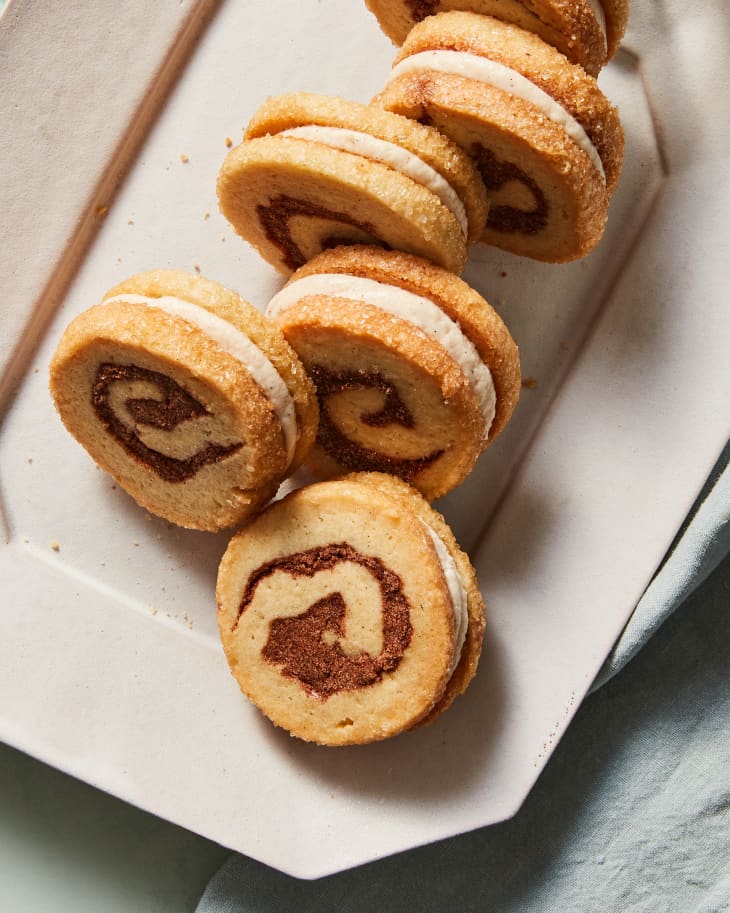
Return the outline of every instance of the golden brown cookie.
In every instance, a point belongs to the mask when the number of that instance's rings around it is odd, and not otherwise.
[[[363,246],[349,246],[326,251],[297,271],[270,303],[266,313],[277,322],[316,385],[321,407],[317,444],[308,461],[316,473],[329,476],[351,470],[372,470],[391,473],[407,480],[431,500],[454,488],[470,473],[480,453],[506,425],[521,391],[518,349],[500,317],[477,292],[453,274],[413,255]]]
[[[599,8],[599,13],[598,17],[600,22],[600,11],[602,10],[604,19],[607,48],[607,60],[611,60],[617,52],[625,34],[629,19],[630,4],[629,0],[591,0],[591,3]]]
[[[314,390],[299,361],[277,327],[235,293],[210,280],[170,269],[138,274],[107,292],[102,302],[77,316],[65,330],[50,364],[50,388],[57,409],[68,430],[135,500],[152,512],[184,527],[216,531],[240,522],[273,497],[280,483],[301,464],[316,435],[318,411]]]
[[[459,273],[465,264],[468,242],[481,235],[487,212],[485,191],[474,165],[461,149],[435,130],[379,109],[340,99],[297,92],[268,100],[250,121],[241,144],[228,152],[217,180],[220,209],[239,234],[282,272],[291,272],[324,249],[340,243],[375,243],[416,253]]]
[[[589,73],[596,75],[607,61],[616,53],[627,24],[629,5],[628,0],[365,0],[367,7],[374,13],[386,35],[396,44],[401,45],[414,25],[428,16],[447,11],[466,11],[489,16],[511,23],[536,34],[563,54],[572,62],[580,65]]]
[[[482,240],[512,252],[544,261],[561,262],[584,256],[599,242],[605,226],[610,198],[618,182],[623,159],[623,132],[618,114],[591,77],[535,35],[516,26],[473,13],[446,12],[425,19],[413,28],[396,58],[389,80],[373,102],[387,109],[434,125],[469,152],[476,162],[488,191],[490,210]]]
[[[220,564],[217,589],[219,631],[228,663],[244,694],[274,723],[300,738],[326,745],[353,745],[384,739],[434,719],[467,687],[477,670],[485,622],[483,602],[470,561],[457,544],[445,520],[413,489],[393,477],[365,473],[305,487],[272,504],[234,536]]]

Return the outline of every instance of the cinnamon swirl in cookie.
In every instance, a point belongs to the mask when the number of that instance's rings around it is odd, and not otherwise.
[[[616,52],[627,24],[629,7],[629,0],[365,0],[367,6],[375,15],[382,29],[395,44],[401,45],[415,24],[431,15],[447,11],[466,11],[489,16],[508,22],[534,33],[561,52],[572,62],[580,65],[594,76]]]
[[[297,92],[268,100],[250,121],[241,144],[228,152],[218,177],[218,194],[221,210],[237,232],[279,270],[289,274],[324,249],[343,243],[372,243],[413,252],[459,273],[465,264],[468,242],[481,236],[487,212],[485,190],[470,157],[434,129],[379,109],[340,99]]]
[[[473,568],[442,517],[412,487],[387,475],[362,473],[300,489],[268,507],[234,536],[220,564],[217,589],[219,631],[229,666],[244,694],[273,722],[301,739],[327,745],[354,745],[384,739],[436,718],[469,684],[476,672],[484,629],[484,606]]]
[[[273,497],[280,483],[300,465],[315,438],[318,410],[314,389],[300,362],[276,326],[235,293],[210,280],[170,269],[139,274],[110,290],[99,304],[77,316],[65,330],[50,364],[50,388],[57,409],[68,430],[135,500],[153,513],[184,527],[214,531],[240,522]]]
[[[373,102],[389,110],[431,123],[468,151],[476,163],[486,186],[490,208],[482,241],[515,253],[550,262],[570,261],[585,255],[598,243],[604,231],[610,198],[617,185],[623,159],[624,137],[618,113],[603,94],[594,79],[533,33],[491,17],[465,12],[445,12],[425,19],[413,28],[398,55],[385,87]]]
[[[347,471],[366,470],[392,473],[411,483],[431,500],[456,487],[471,471],[480,453],[504,428],[516,404],[520,389],[519,352],[504,322],[473,288],[451,273],[411,254],[365,246],[351,246],[325,251],[296,272],[268,305],[267,312],[279,325],[315,383],[320,404],[320,422],[317,441],[308,462],[318,474],[329,476]]]

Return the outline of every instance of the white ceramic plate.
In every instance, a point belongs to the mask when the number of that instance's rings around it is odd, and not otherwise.
[[[728,358],[728,117],[712,114],[728,98],[725,59],[730,14],[719,0],[688,17],[680,2],[636,4],[625,49],[600,77],[605,92],[620,106],[627,136],[626,166],[603,242],[589,258],[567,266],[540,265],[485,248],[474,249],[465,276],[500,310],[520,345],[527,384],[513,422],[462,487],[439,504],[474,559],[489,608],[489,624],[479,676],[467,694],[430,728],[370,747],[330,750],[303,744],[276,730],[241,698],[218,646],[213,593],[217,563],[228,538],[179,530],[144,513],[105,477],[63,430],[47,397],[47,362],[65,324],[123,277],[157,265],[202,270],[263,308],[282,280],[231,232],[216,210],[215,177],[227,147],[266,95],[303,88],[366,101],[381,87],[394,53],[360,0],[281,1],[127,4],[121,25],[114,3],[68,13],[69,5],[13,0],[0,20],[0,47],[11,61],[0,113],[9,126],[0,144],[4,220],[3,273],[10,294],[3,299],[1,486],[6,536],[0,547],[0,738],[92,784],[295,876],[316,877],[506,818],[519,808],[669,545],[727,438],[730,401]]]

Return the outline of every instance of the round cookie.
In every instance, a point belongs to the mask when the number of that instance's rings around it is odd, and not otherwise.
[[[185,527],[214,531],[241,522],[273,497],[280,483],[300,465],[315,439],[318,411],[313,385],[278,328],[237,294],[210,280],[173,270],[158,270],[137,275],[108,291],[101,303],[78,315],[66,329],[50,362],[50,388],[54,403],[67,429],[137,502],[158,516]]]
[[[465,264],[468,242],[481,236],[487,211],[485,191],[473,162],[461,149],[433,129],[377,108],[335,98],[304,93],[296,93],[267,100],[248,124],[242,143],[228,153],[219,174],[217,187],[220,208],[235,230],[279,270],[289,274],[324,249],[340,243],[375,243],[416,253],[459,273]]]
[[[628,0],[365,0],[367,7],[373,12],[386,35],[396,44],[401,45],[415,24],[428,16],[447,11],[465,11],[490,16],[515,25],[534,33],[561,52],[572,62],[580,65],[592,75],[596,75],[609,59],[615,55],[627,25],[629,6]]]
[[[518,400],[520,389],[519,351],[501,318],[476,291],[452,273],[413,255],[366,246],[349,246],[326,251],[297,271],[268,305],[267,314],[277,322],[315,384],[321,406],[317,443],[307,462],[321,477],[366,470],[392,473],[411,483],[431,501],[454,488],[469,474],[482,450],[503,430]]]
[[[445,12],[425,19],[413,28],[396,58],[389,80],[374,102],[387,109],[434,125],[472,154],[486,186],[491,208],[481,240],[517,254],[549,262],[562,262],[579,258],[594,248],[604,232],[610,198],[617,185],[623,160],[624,138],[618,114],[591,77],[534,34],[491,17],[461,12]]]
[[[234,536],[220,563],[217,588],[219,630],[227,661],[244,694],[273,722],[301,739],[327,745],[353,745],[384,739],[434,719],[467,687],[477,670],[484,629],[484,605],[470,561],[456,543],[447,523],[413,488],[387,475],[361,473],[299,489],[268,507]]]

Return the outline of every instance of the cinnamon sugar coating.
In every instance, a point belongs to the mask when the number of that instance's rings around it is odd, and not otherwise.
[[[228,153],[220,171],[217,185],[220,208],[237,232],[257,249],[266,260],[283,272],[288,274],[328,247],[349,243],[368,243],[413,252],[459,274],[467,258],[467,241],[480,235],[487,215],[486,193],[474,163],[460,147],[429,127],[375,107],[306,93],[296,93],[266,101],[249,123],[242,143]],[[458,217],[429,185],[393,164],[368,154],[367,138],[390,144],[396,153],[415,155],[453,189],[466,212],[466,236]],[[339,128],[362,136],[361,152],[335,147],[321,140],[287,135],[283,132],[297,127]]]
[[[448,271],[407,253],[362,246],[348,246],[326,251],[302,267],[287,283],[295,293],[296,284],[324,276],[326,286],[316,293],[308,292],[274,314],[274,318],[312,376],[320,403],[320,421],[317,443],[307,462],[318,475],[328,477],[349,470],[385,471],[409,482],[431,501],[451,490],[467,478],[481,452],[503,431],[516,405],[520,390],[519,351],[502,319],[474,289]],[[485,426],[484,405],[479,399],[470,374],[429,330],[429,309],[442,314],[462,338],[461,348],[485,365],[494,391],[494,413],[490,424]],[[357,279],[375,282],[383,295],[390,289],[411,293],[425,310],[423,325],[392,313],[360,296]],[[332,275],[344,277],[338,292],[326,292]]]
[[[533,34],[497,19],[466,12],[447,12],[430,17],[414,26],[393,64],[426,51],[456,53],[504,67],[526,81],[536,98],[528,98],[468,75],[427,67],[394,75],[372,102],[400,114],[434,125],[472,155],[487,189],[490,209],[482,240],[511,252],[550,262],[564,262],[584,256],[596,246],[605,228],[611,196],[617,185],[623,160],[624,138],[619,116],[592,77]]]
[[[271,505],[232,539],[219,567],[217,590],[219,630],[229,665],[244,694],[275,723],[299,738],[331,746],[361,744],[388,738],[435,719],[467,687],[477,670],[484,628],[484,605],[469,558],[458,548],[443,518],[406,484],[380,474],[354,474],[342,479],[308,486]],[[462,647],[457,640],[456,619],[444,568],[431,536],[438,535],[460,578],[466,602],[467,633]]]
[[[628,20],[629,0],[601,0],[606,26],[606,35],[589,0],[460,0],[364,0],[376,17],[386,35],[397,45],[402,44],[415,24],[430,16],[446,11],[465,11],[490,16],[515,25],[537,35],[560,52],[570,61],[581,66],[594,77],[617,51]]]

